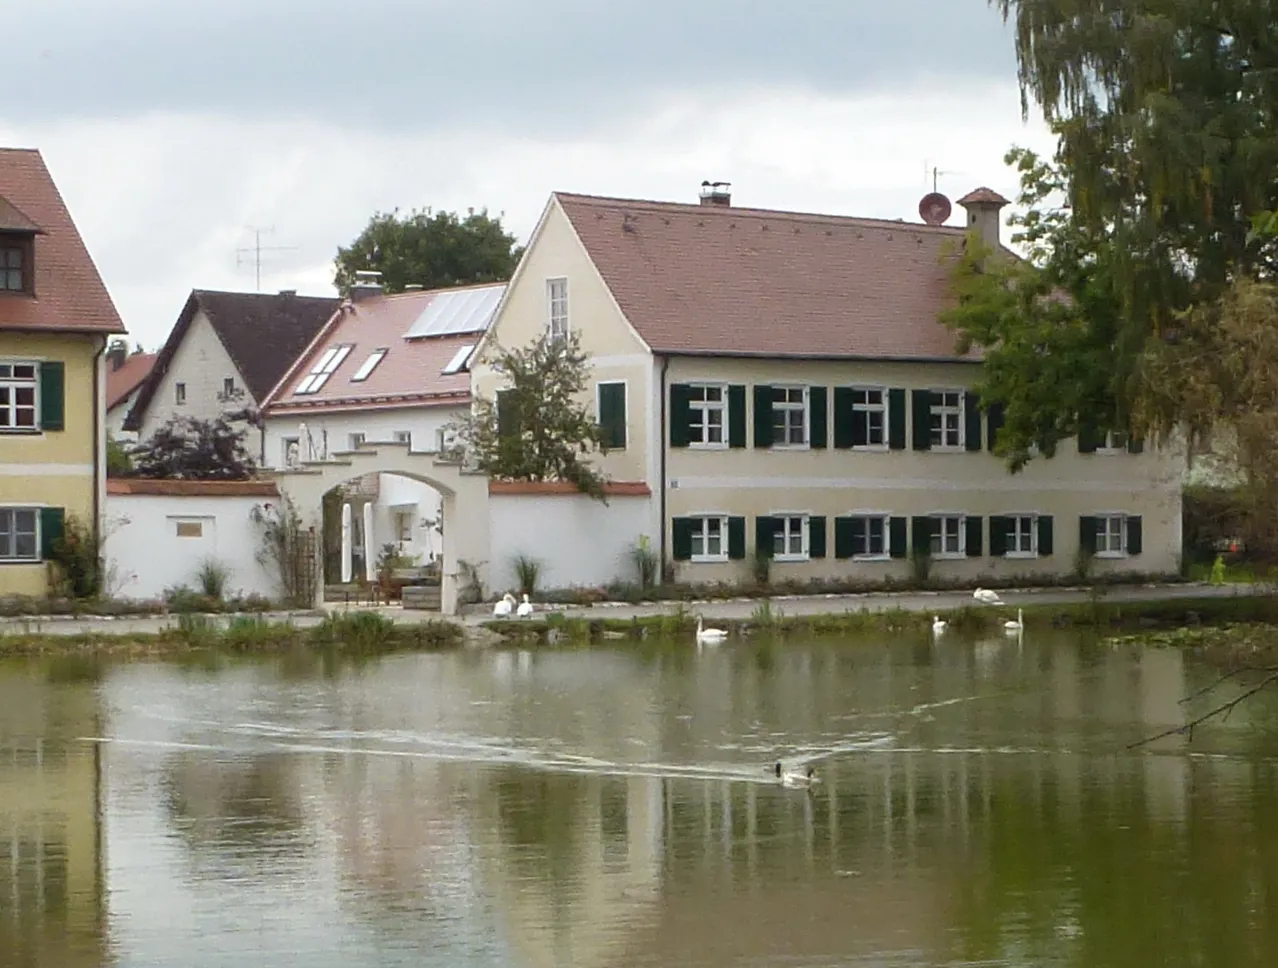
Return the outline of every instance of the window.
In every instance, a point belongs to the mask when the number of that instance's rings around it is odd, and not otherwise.
[[[351,382],[362,382],[366,380],[388,352],[388,348],[378,348],[372,352],[351,377]]]
[[[282,439],[281,443],[282,447],[282,465],[286,467],[293,467],[300,464],[300,438],[296,437],[287,437]]]
[[[963,391],[939,391],[933,393],[930,408],[930,443],[933,448],[961,448],[963,444]]]
[[[808,443],[807,428],[807,387],[772,387],[773,446],[804,446]]]
[[[357,433],[351,433],[348,435],[349,447],[352,450],[358,449],[366,440],[366,434],[361,432]]]
[[[855,559],[874,559],[887,558],[889,554],[888,539],[888,516],[866,515],[849,518],[851,538],[851,556]]]
[[[396,443],[411,445],[411,431],[404,430],[394,431],[393,440]]]
[[[175,404],[180,405],[184,405],[186,402],[186,384],[183,382],[177,382],[174,388],[175,400]]]
[[[774,536],[773,557],[779,560],[792,559],[806,559],[808,555],[807,539],[808,535],[807,515],[774,515]]]
[[[476,344],[471,343],[460,347],[441,372],[444,375],[450,375],[458,373],[465,367],[473,350],[474,351]]]
[[[1007,519],[1006,555],[1012,557],[1032,557],[1038,554],[1038,538],[1037,515],[1011,515]]]
[[[38,369],[35,363],[0,362],[0,431],[37,429],[37,409]]]
[[[0,508],[0,561],[39,561],[38,521],[39,515],[37,510],[32,508]]]
[[[937,515],[932,517],[932,530],[930,542],[930,553],[935,556],[961,555],[965,552],[963,518],[959,515]]]
[[[550,336],[555,339],[566,338],[569,332],[568,299],[568,282],[566,278],[547,279],[548,311],[548,321]]]
[[[883,447],[887,445],[886,392],[881,388],[853,388],[853,447]]]
[[[691,385],[689,389],[690,408],[689,441],[692,446],[721,447],[726,446],[725,433],[726,393],[723,385]]]
[[[1100,515],[1096,519],[1096,555],[1120,556],[1127,553],[1126,527],[1127,516],[1119,514]]]
[[[723,517],[699,517],[691,519],[691,561],[726,561],[728,557],[727,538],[727,519]]]
[[[223,385],[222,394],[224,398],[229,398],[235,396],[235,382],[233,378],[229,377],[223,379]]]
[[[199,538],[203,536],[203,523],[200,521],[179,521],[175,521],[175,533],[177,537],[184,538]]]
[[[318,392],[331,375],[335,372],[354,347],[350,344],[345,344],[327,349],[319,358],[310,371],[296,386],[294,391],[294,395],[304,395]]]
[[[394,525],[397,542],[411,542],[413,537],[413,526],[415,515],[413,511],[402,510],[394,512]]]
[[[597,385],[597,411],[602,445],[609,450],[626,448],[627,439],[626,384],[622,382],[602,382]]]
[[[25,264],[26,245],[8,241],[0,245],[0,291],[19,292],[27,291],[26,281]]]

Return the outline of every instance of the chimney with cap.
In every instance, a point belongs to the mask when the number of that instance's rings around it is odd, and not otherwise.
[[[980,187],[957,200],[967,211],[967,227],[978,234],[987,246],[997,251],[1000,245],[1000,210],[1009,203],[1007,199],[987,187]]]
[[[355,303],[375,296],[379,296],[383,293],[382,276],[379,271],[369,270],[358,270],[355,274],[355,280],[350,290],[350,299]]]
[[[701,183],[700,204],[704,206],[715,206],[730,207],[731,203],[730,183],[721,181],[711,182],[706,180]]]
[[[106,353],[106,357],[109,362],[111,371],[119,370],[126,362],[128,355],[128,346],[126,342],[122,340],[116,340],[111,343]]]

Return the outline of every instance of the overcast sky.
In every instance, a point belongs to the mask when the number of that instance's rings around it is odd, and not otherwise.
[[[6,21],[5,76],[23,79],[20,97],[0,99],[0,145],[41,148],[132,335],[150,350],[163,341],[191,288],[254,289],[251,227],[263,228],[262,289],[331,293],[332,256],[380,209],[489,207],[525,240],[552,190],[695,201],[701,179],[732,181],[734,202],[745,205],[917,220],[917,200],[932,187],[927,165],[941,168],[937,186],[953,199],[982,184],[1013,197],[1017,181],[1001,157],[1014,142],[1050,151],[1051,140],[1037,115],[1022,124],[1011,32],[983,0],[361,0],[39,0]]]

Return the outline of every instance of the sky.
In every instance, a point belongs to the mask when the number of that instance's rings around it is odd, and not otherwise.
[[[380,210],[488,208],[525,242],[553,190],[695,202],[701,180],[731,181],[734,205],[917,220],[918,201],[934,184],[953,200],[984,184],[1013,199],[1018,182],[1002,157],[1014,143],[1050,153],[1054,144],[1037,111],[1022,119],[1012,32],[985,0],[361,0],[42,0],[6,21],[6,76],[24,78],[21,98],[0,99],[0,145],[41,149],[134,341],[152,350],[162,343],[192,288],[256,290],[254,242],[261,244],[261,290],[331,294],[333,256]]]

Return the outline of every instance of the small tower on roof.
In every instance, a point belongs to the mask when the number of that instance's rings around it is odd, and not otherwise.
[[[958,204],[963,206],[967,212],[967,227],[976,231],[987,245],[996,248],[1000,245],[1000,213],[1002,208],[1009,204],[1008,200],[988,187],[979,187],[958,200]]]

